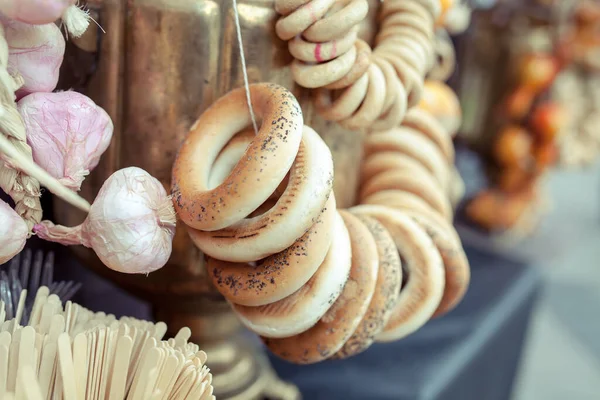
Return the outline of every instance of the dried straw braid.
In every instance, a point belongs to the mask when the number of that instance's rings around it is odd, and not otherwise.
[[[7,67],[9,54],[4,29],[0,26],[0,133],[9,139],[15,149],[32,161],[32,151],[26,141],[26,131],[21,117],[16,107],[14,92],[21,86],[22,82],[20,77],[15,78],[8,73]],[[40,185],[38,180],[19,171],[9,161],[4,161],[0,166],[0,186],[16,203],[15,210],[24,220],[30,229],[42,219],[42,210],[40,202]]]

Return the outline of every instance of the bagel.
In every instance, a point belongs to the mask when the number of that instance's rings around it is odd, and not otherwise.
[[[295,97],[283,87],[273,84],[253,84],[249,88],[257,118],[262,121],[260,130],[230,174],[219,186],[209,189],[209,179],[212,166],[218,155],[230,139],[251,123],[244,88],[234,90],[218,100],[202,114],[193,126],[181,147],[174,163],[172,177],[172,188],[173,204],[178,217],[190,228],[207,231],[215,231],[229,226],[246,217],[267,200],[284,178],[295,159],[302,139],[303,119],[301,110]]]
[[[270,338],[264,338],[264,343],[274,354],[296,363],[307,364],[318,362],[331,357],[343,347],[360,325],[369,308],[375,291],[378,272],[378,250],[374,239],[365,225],[357,218],[345,211],[340,211],[349,233],[352,251],[350,275],[341,294],[321,319],[309,329],[299,334],[290,337],[274,339]]]
[[[351,266],[351,245],[348,231],[339,213],[335,212],[334,226],[331,245],[325,259],[311,279],[299,289],[289,296],[273,303],[257,307],[251,307],[233,304],[233,307],[243,324],[256,333],[265,337],[279,338],[291,336],[305,331],[318,322],[339,296],[348,278]]]
[[[333,181],[333,162],[330,151],[319,135],[306,125],[303,130],[303,138],[293,164],[290,169],[287,185],[273,207],[261,214],[251,218],[245,218],[228,227],[215,231],[205,231],[189,228],[188,232],[192,240],[206,255],[221,260],[235,262],[256,261],[287,249],[311,228],[320,214],[332,189]],[[287,222],[290,218],[296,222],[292,225]]]
[[[351,211],[356,214],[368,216],[377,220],[388,230],[394,239],[397,250],[402,260],[402,264],[406,278],[406,283],[402,289],[392,315],[384,329],[377,337],[378,341],[386,342],[402,338],[417,330],[431,318],[437,309],[444,293],[445,273],[442,259],[433,241],[411,218],[396,210],[382,206],[361,205],[352,208]]]
[[[338,352],[331,358],[340,359],[353,356],[365,350],[375,341],[375,337],[382,332],[390,318],[395,307],[400,291],[402,280],[402,272],[401,261],[394,242],[393,238],[383,225],[373,218],[356,215],[359,220],[368,228],[376,243],[378,254],[378,262],[379,266],[375,292],[368,309],[359,326]]]
[[[281,300],[292,294],[306,284],[322,264],[331,248],[332,236],[335,232],[334,223],[336,211],[334,196],[330,196],[325,209],[312,227],[292,245],[283,251],[258,262],[254,266],[244,263],[233,263],[209,257],[207,263],[209,274],[217,290],[229,301],[240,305],[251,306],[261,306]]]
[[[292,74],[296,83],[303,87],[316,90],[317,111],[324,119],[337,122],[347,129],[356,130],[374,127],[378,129],[389,129],[400,123],[408,107],[416,105],[421,99],[425,75],[434,63],[434,29],[441,7],[437,0],[407,0],[382,2],[380,13],[381,23],[373,50],[363,41],[355,36],[360,25],[368,15],[369,7],[367,0],[275,0],[275,9],[281,16],[276,25],[276,33],[280,39],[287,41],[290,52],[294,59],[291,65]],[[353,40],[356,46],[350,45]]]

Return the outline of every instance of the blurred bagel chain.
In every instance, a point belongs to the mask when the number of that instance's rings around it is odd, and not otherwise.
[[[434,63],[434,27],[441,14],[447,10],[449,3],[436,0],[386,0],[381,5],[379,17],[380,25],[373,49],[365,42],[357,38],[358,29],[368,12],[368,0],[276,0],[275,8],[282,16],[276,24],[277,35],[283,40],[288,40],[290,53],[295,57],[290,69],[297,84],[306,88],[315,89],[315,102],[318,113],[327,120],[336,121],[348,129],[361,129],[365,128],[386,129],[397,125],[402,121],[407,108],[417,104],[422,94],[424,77]]]
[[[376,91],[378,103],[398,109],[401,114],[371,123],[365,141],[365,158],[362,170],[359,206],[338,211],[333,190],[333,165],[331,153],[318,134],[305,124],[297,99],[287,90],[275,84],[255,84],[249,86],[254,112],[261,123],[257,135],[251,128],[244,88],[237,89],[222,97],[200,116],[180,150],[173,169],[173,204],[196,246],[207,256],[207,270],[217,290],[228,300],[243,323],[260,336],[273,353],[289,361],[302,364],[349,357],[367,349],[373,342],[398,340],[414,332],[432,318],[443,315],[457,305],[468,287],[471,272],[462,245],[451,221],[457,192],[452,139],[460,124],[460,107],[454,93],[441,81],[422,81],[432,64],[429,36],[417,22],[430,21],[432,36],[435,19],[442,7],[437,1],[385,1],[382,5],[382,19],[388,21],[377,37],[381,43],[394,31],[399,38],[389,39],[390,49],[401,49],[398,55],[375,57],[366,44],[356,39],[356,26],[367,12],[360,1],[276,1],[277,11],[286,16],[277,23],[278,35],[289,36],[296,71],[315,66],[302,59],[318,53],[323,60],[332,54],[366,51],[366,67],[338,99],[357,102],[358,112],[348,116],[351,121],[372,121],[379,116],[351,119],[360,114],[368,101],[350,91],[362,79],[368,93],[372,77],[386,89],[386,75],[398,90]],[[401,81],[395,65],[404,65],[414,73],[415,81]],[[345,76],[322,80],[324,86],[343,80]],[[333,88],[317,87],[317,106],[321,95]],[[307,80],[314,86],[316,77]]]

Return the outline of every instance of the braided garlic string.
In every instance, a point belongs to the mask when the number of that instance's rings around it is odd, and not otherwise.
[[[5,35],[4,28],[0,26],[0,133],[8,138],[15,148],[33,162],[32,151],[26,141],[26,131],[21,117],[16,107],[14,91],[22,84],[21,79],[12,77],[7,70],[9,50]],[[42,209],[40,201],[40,185],[37,179],[20,172],[9,161],[4,161],[0,166],[0,186],[16,203],[15,210],[25,221],[29,229],[32,229],[33,225],[41,221],[42,215]]]

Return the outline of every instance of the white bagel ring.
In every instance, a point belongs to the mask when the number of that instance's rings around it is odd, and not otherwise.
[[[321,319],[309,329],[295,336],[277,339],[269,338],[264,339],[265,343],[273,353],[295,363],[306,364],[318,362],[334,356],[352,336],[360,324],[367,312],[375,290],[378,271],[378,255],[375,241],[367,228],[357,218],[346,211],[341,211],[352,242],[352,266],[349,278],[346,283],[341,294]]]
[[[431,238],[409,217],[400,212],[384,206],[377,206],[361,205],[351,209],[352,212],[374,218],[384,225],[393,237],[407,275],[406,284],[401,290],[395,309],[383,332],[377,336],[377,340],[383,342],[401,339],[414,332],[421,327],[431,318],[438,307],[444,293],[445,279],[445,271],[441,256]]]
[[[173,204],[179,218],[190,228],[205,230],[218,230],[236,223],[254,211],[270,196],[285,177],[296,157],[302,136],[303,121],[302,112],[296,99],[288,90],[276,84],[255,84],[249,86],[257,118],[262,121],[260,131],[232,172],[219,187],[209,189],[209,178],[214,161],[230,139],[251,123],[244,88],[234,90],[218,100],[206,110],[192,127],[175,160],[172,176]]]
[[[250,307],[232,304],[233,308],[244,325],[254,332],[265,337],[279,338],[292,336],[305,331],[318,322],[340,295],[349,276],[351,264],[351,245],[348,231],[341,216],[336,211],[330,248],[325,259],[317,271],[309,281],[293,294],[279,301],[259,307]]]
[[[244,263],[233,263],[209,258],[207,265],[208,272],[217,290],[228,300],[233,303],[245,306],[261,306],[276,302],[290,296],[308,282],[322,264],[331,246],[336,210],[335,200],[332,193],[323,212],[314,225],[300,238],[293,244],[281,252],[273,255],[259,262],[254,266]]]
[[[191,239],[206,255],[223,261],[240,262],[256,261],[285,250],[309,230],[320,215],[331,192],[333,183],[333,161],[329,148],[315,131],[305,125],[302,141],[295,160],[290,170],[287,187],[274,206],[265,212],[252,218],[246,218],[226,228],[210,232],[188,228]]]
[[[367,312],[359,326],[344,345],[332,358],[339,359],[351,357],[367,349],[375,340],[376,336],[380,334],[388,322],[395,308],[400,292],[402,281],[402,270],[401,261],[393,238],[383,225],[376,220],[367,216],[356,215],[359,220],[367,227],[375,240],[377,246],[379,267],[375,291]]]

